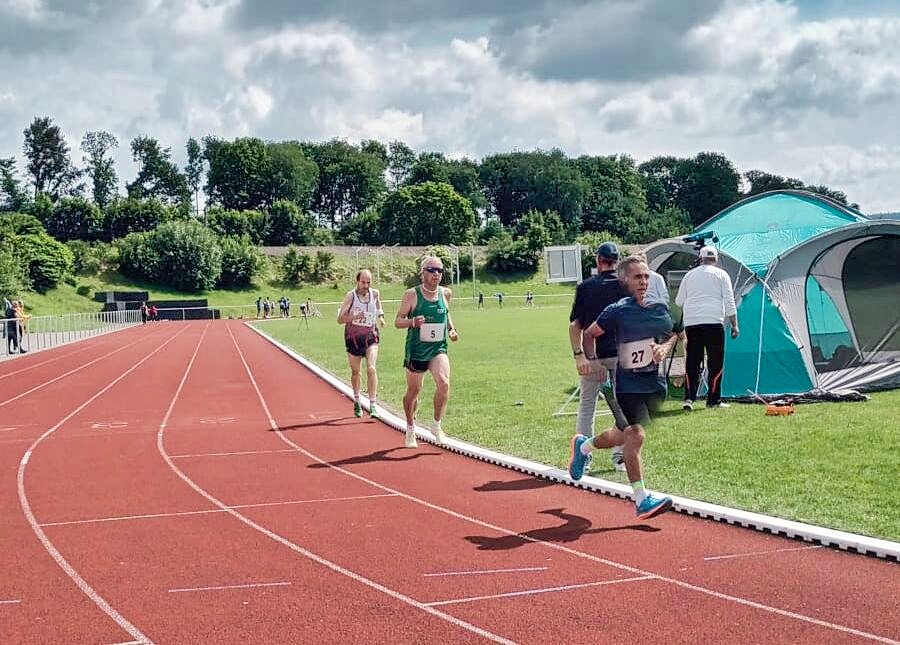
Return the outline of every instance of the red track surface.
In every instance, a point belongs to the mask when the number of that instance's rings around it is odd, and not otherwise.
[[[636,523],[629,503],[534,479],[424,445],[414,451],[402,448],[402,435],[378,423],[351,418],[347,400],[241,324],[220,322],[152,325],[86,341],[76,353],[71,346],[15,360],[0,383],[0,643],[448,643],[729,642],[852,643],[900,641],[900,570],[897,565],[670,513],[647,523]]]

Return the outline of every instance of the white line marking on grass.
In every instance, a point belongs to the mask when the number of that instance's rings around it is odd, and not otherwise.
[[[387,492],[393,492],[408,500],[421,505],[505,535],[515,536],[526,542],[544,545],[548,548],[567,553],[591,561],[603,564],[639,575],[650,575],[676,586],[719,599],[833,630],[892,645],[900,645],[899,641],[846,626],[818,619],[791,611],[774,607],[736,596],[720,592],[681,580],[655,574],[651,572],[587,553],[559,544],[538,539],[449,509],[391,488],[354,472],[330,463],[298,445],[284,434],[271,418],[271,414],[257,386],[257,394],[264,409],[269,417],[277,436],[284,442],[310,458],[350,477],[369,484]],[[246,326],[270,342],[277,344],[251,325]],[[244,360],[245,367],[249,372],[249,368]]]
[[[708,556],[703,558],[704,561],[709,561],[756,556],[763,555],[768,555],[776,553],[799,551],[825,548],[821,545],[813,545],[800,547],[775,549],[773,550],[752,552],[733,554],[714,556]]]
[[[210,591],[225,590],[242,589],[268,587],[283,586],[288,586],[292,584],[291,582],[286,582],[259,583],[219,586],[188,588],[179,588],[167,590],[170,593],[193,592],[202,591]]]
[[[428,573],[423,574],[424,577],[438,577],[455,576],[480,575],[504,573],[527,572],[545,571],[550,568],[545,566],[543,567],[530,567],[503,569],[480,570],[452,572]]]
[[[75,525],[146,519],[166,518],[219,513],[226,512],[222,509],[216,508],[203,510],[122,516],[44,523],[40,523],[41,527]],[[297,500],[228,506],[233,509],[255,508],[291,505],[360,500],[378,498],[396,497],[396,494],[385,493],[370,495]]]
[[[489,595],[470,597],[425,603],[429,606],[442,606],[454,604],[460,604],[492,599],[507,598],[572,590],[576,589],[602,586],[653,579],[658,579],[653,575],[602,581],[536,589],[511,592]]]
[[[274,453],[297,452],[291,448],[286,449],[251,451],[230,452],[208,453],[187,454],[177,455],[171,455],[171,459],[197,458],[202,457],[232,456],[245,455],[254,455]]]
[[[30,389],[4,401],[0,402],[0,407],[4,406],[62,379],[106,358],[124,350],[146,339],[148,337],[141,337],[136,340],[80,366],[68,371],[63,374],[31,388]]]
[[[17,488],[20,505],[31,528],[48,553],[85,595],[89,597],[92,601],[134,639],[147,643],[151,642],[141,631],[127,620],[89,585],[68,562],[50,541],[36,519],[25,491],[25,472],[30,458],[41,442],[59,429],[62,425],[81,411],[177,338],[187,328],[183,328],[92,396],[35,440],[22,457],[17,471]]]
[[[9,604],[18,604],[22,602],[21,599],[13,599],[11,600],[0,600],[0,605]]]
[[[518,645],[513,641],[502,637],[437,609],[428,606],[406,595],[378,583],[322,557],[313,552],[298,545],[268,529],[235,510],[228,507],[200,486],[184,473],[166,453],[163,440],[166,424],[177,399],[180,394],[200,347],[199,343],[176,391],[157,436],[158,451],[174,473],[199,494],[243,523],[299,554],[333,571],[343,575],[359,583],[447,622],[491,641],[508,645]],[[270,421],[271,414],[236,340],[229,325],[227,329],[236,348],[250,380]]]

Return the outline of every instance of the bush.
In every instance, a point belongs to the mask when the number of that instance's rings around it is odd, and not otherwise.
[[[580,235],[575,241],[582,246],[581,253],[582,277],[585,278],[590,277],[592,269],[596,268],[596,249],[604,242],[613,242],[620,245],[620,253],[625,253],[621,246],[622,242],[617,236],[605,231],[589,232]]]
[[[159,259],[152,242],[153,233],[149,232],[142,233],[132,233],[115,243],[118,250],[120,271],[127,276],[142,279],[155,280],[158,274]]]
[[[222,269],[218,284],[223,287],[242,287],[250,285],[253,279],[259,272],[263,264],[263,258],[257,247],[252,243],[249,236],[221,238],[219,243],[222,250],[222,256],[221,265]]]
[[[281,279],[286,283],[296,285],[310,280],[313,272],[313,262],[311,257],[301,252],[297,247],[292,245],[288,249],[287,253],[282,260],[281,265]]]
[[[246,235],[250,237],[251,241],[256,244],[263,244],[267,235],[267,222],[265,213],[253,210],[238,211],[234,210],[226,210],[219,207],[213,207],[208,210],[207,219],[209,227],[220,236],[233,236],[238,237]]]
[[[78,275],[92,276],[117,269],[119,260],[118,247],[112,244],[100,242],[87,242],[79,240],[73,240],[66,243],[74,257],[73,271]]]
[[[505,230],[499,219],[495,218],[488,218],[484,226],[476,231],[476,239],[475,243],[479,245],[486,245],[490,243],[490,241],[500,236]]]
[[[13,299],[31,287],[31,283],[28,274],[27,266],[18,255],[11,250],[8,243],[0,244],[0,295]]]
[[[321,250],[316,253],[313,265],[312,279],[317,282],[322,282],[330,280],[333,276],[335,271],[335,255],[327,251]]]
[[[8,233],[13,235],[34,234],[46,232],[40,220],[32,215],[21,213],[4,213],[0,215],[0,232]]]
[[[381,244],[381,239],[379,231],[379,215],[376,209],[368,209],[346,221],[342,226],[339,233],[339,239],[345,244],[354,246],[369,245],[377,245]]]
[[[158,259],[156,279],[181,291],[205,291],[214,288],[220,276],[222,267],[222,251],[215,235],[206,227],[195,221],[177,221],[161,225],[152,235],[151,242]]]
[[[92,288],[88,285],[79,285],[76,289],[76,294],[80,296],[87,297],[91,297]]]
[[[34,289],[40,292],[44,292],[55,287],[63,278],[67,274],[71,272],[74,261],[73,254],[65,245],[51,237],[46,233],[20,235],[13,237],[11,250],[27,268],[28,276]]]
[[[336,242],[335,232],[333,230],[325,228],[316,228],[312,233],[309,243],[312,246],[333,246]]]
[[[537,269],[542,253],[542,248],[536,249],[530,247],[526,239],[514,239],[507,231],[493,239],[488,246],[488,255],[486,265],[488,269],[496,273],[534,273]]]
[[[311,216],[301,211],[295,203],[287,200],[279,200],[273,204],[266,217],[266,244],[281,246],[292,244],[308,244],[312,237],[315,229],[315,222]]]

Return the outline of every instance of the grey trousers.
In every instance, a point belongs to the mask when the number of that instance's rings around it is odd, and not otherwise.
[[[615,398],[615,380],[617,361],[617,357],[591,360],[592,371],[589,375],[580,377],[580,397],[576,425],[576,431],[580,434],[591,438],[594,434],[594,418],[598,398],[601,392],[614,417],[616,426],[623,430],[628,424]]]

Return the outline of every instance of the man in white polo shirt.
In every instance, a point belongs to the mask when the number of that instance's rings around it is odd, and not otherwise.
[[[718,252],[713,246],[704,246],[700,251],[700,265],[687,272],[680,285],[676,297],[676,303],[683,308],[683,324],[687,339],[685,396],[682,408],[687,411],[693,410],[693,405],[697,395],[702,365],[705,352],[708,368],[707,408],[723,408],[729,405],[721,401],[721,382],[724,359],[724,322],[727,317],[730,324],[732,339],[737,338],[739,333],[732,283],[727,272],[717,266]]]

